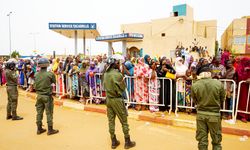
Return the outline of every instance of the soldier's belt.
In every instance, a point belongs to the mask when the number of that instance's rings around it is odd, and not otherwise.
[[[216,116],[220,116],[221,115],[218,111],[218,113],[214,112],[200,111],[197,111],[197,114],[208,115]]]

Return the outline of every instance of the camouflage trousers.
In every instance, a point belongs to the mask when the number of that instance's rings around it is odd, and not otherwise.
[[[41,95],[37,95],[36,108],[37,113],[36,120],[36,124],[39,126],[43,125],[42,124],[44,110],[46,111],[47,121],[48,126],[53,126],[53,110],[54,106],[53,101],[54,101],[52,96]]]
[[[111,138],[113,138],[115,135],[115,119],[117,115],[119,119],[122,126],[123,132],[125,137],[129,137],[129,126],[127,120],[127,118],[128,114],[123,100],[121,99],[123,98],[107,98],[106,104],[107,106],[107,115],[109,123],[109,130]]]
[[[221,128],[221,117],[218,113],[218,115],[204,114],[202,113],[201,115],[198,111],[196,121],[197,125],[196,136],[196,140],[199,142],[198,145],[199,150],[207,150],[208,148],[208,134],[210,131],[210,134],[212,141],[213,150],[220,150],[222,149],[221,144],[222,139]]]
[[[7,102],[7,116],[11,116],[12,114],[12,117],[16,117],[17,113],[16,113],[18,102],[18,91],[17,86],[7,86],[8,104]]]

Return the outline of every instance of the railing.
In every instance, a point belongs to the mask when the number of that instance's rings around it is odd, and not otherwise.
[[[157,79],[140,78],[140,79],[133,76],[125,76],[126,89],[124,95],[124,100],[127,105],[127,107],[131,105],[138,105],[159,106],[163,106],[168,105],[164,102],[169,102],[168,106],[169,108],[169,115],[173,108],[173,103],[172,99],[174,93],[175,95],[175,115],[178,116],[178,109],[188,109],[192,110],[195,109],[195,105],[190,95],[190,102],[186,101],[187,96],[186,89],[191,87],[186,87],[186,80],[180,78],[176,80],[176,90],[173,94],[173,80],[168,78],[160,77],[155,78]],[[219,79],[224,86],[224,88],[227,92],[228,100],[224,101],[221,107],[221,112],[229,113],[232,118],[233,122],[235,122],[237,117],[237,113],[242,113],[250,115],[249,101],[250,97],[250,84],[248,84],[248,89],[246,106],[244,110],[240,110],[239,107],[240,99],[242,94],[241,89],[242,89],[242,85],[246,86],[246,81],[240,81],[238,87],[238,91],[236,94],[236,83],[234,80],[226,79]],[[101,73],[95,73],[95,75],[89,78],[89,82],[94,80],[92,87],[89,83],[89,93],[90,99],[87,99],[87,103],[92,103],[93,99],[97,99],[105,101],[106,97],[106,92],[105,92]],[[58,74],[56,80],[56,84],[53,89],[53,93],[54,93],[61,98],[62,96],[69,95],[72,97],[72,81],[71,77],[67,74]],[[145,90],[148,96],[142,101],[137,101],[135,93],[138,93],[137,89],[140,85],[138,83],[144,84],[145,79],[147,86],[142,86],[142,89],[138,91],[141,92],[140,95],[145,95]],[[79,85],[77,89],[75,96],[79,97],[83,97],[83,86]],[[165,99],[165,90],[168,90],[170,94],[169,99]],[[155,96],[158,101],[150,101],[150,96]],[[169,82],[168,87],[165,87],[165,82]],[[154,86],[150,85],[154,82],[158,82]],[[179,86],[182,86],[182,91],[179,90]],[[141,79],[143,82],[137,82]],[[181,94],[182,98],[183,99],[179,99]],[[228,107],[228,102],[229,104],[232,107]],[[147,88],[147,90],[144,89]],[[162,90],[162,92],[159,91]]]
[[[250,115],[249,103],[250,93],[250,84],[245,81],[240,81],[238,87],[237,101],[236,106],[236,111],[234,119],[235,118],[236,120],[238,113],[240,113],[246,114]],[[244,85],[244,83],[246,88],[247,86],[246,84],[248,84],[248,89],[247,97],[245,97],[247,100],[245,110],[239,110],[239,105],[240,101],[241,93],[243,94],[247,94],[242,92],[241,91],[242,85]]]
[[[195,105],[193,101],[193,100],[190,95],[187,95],[186,90],[187,89],[186,84],[186,80],[185,80],[182,78],[178,78],[176,81],[176,102],[175,100],[176,104],[175,114],[178,118],[178,109],[182,108],[185,109],[195,109]],[[231,98],[232,103],[232,107],[227,108],[226,103],[227,105],[227,101],[224,101],[223,103],[220,111],[230,113],[231,116],[233,121],[237,120],[236,119],[235,112],[235,102],[236,88],[236,84],[234,80],[226,79],[219,79],[219,81],[221,81],[224,86],[224,89],[227,91],[228,88],[233,91],[229,91],[233,93],[231,94],[230,92],[230,98],[232,95],[232,100]],[[187,102],[186,98],[188,97],[186,96],[190,96],[190,102]],[[181,101],[180,99],[181,96]],[[193,84],[193,81],[192,82]],[[228,87],[229,86],[231,87]]]

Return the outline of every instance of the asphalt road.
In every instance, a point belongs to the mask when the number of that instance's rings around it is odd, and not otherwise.
[[[108,131],[108,123],[106,115],[63,108],[61,107],[55,106],[54,115],[54,128],[59,129],[60,130],[59,134],[48,136],[46,133],[41,135],[36,135],[36,129],[35,118],[36,114],[35,107],[35,101],[22,95],[19,96],[18,114],[25,119],[21,121],[6,120],[6,107],[7,99],[5,87],[0,87],[0,150],[76,150],[80,149],[91,150],[109,150],[111,143]],[[193,150],[197,149],[197,143],[195,139],[195,131],[190,129],[180,128],[140,121],[133,119],[129,119],[131,139],[136,141],[136,146],[133,150],[165,150],[169,149],[174,150]],[[243,142],[240,141],[238,136],[227,135],[223,135],[223,150],[249,150],[250,144],[250,140]],[[120,150],[123,149],[124,143],[123,135],[118,118],[116,121],[116,134],[121,143],[121,145],[116,149]],[[46,116],[44,116],[44,124],[46,128]]]

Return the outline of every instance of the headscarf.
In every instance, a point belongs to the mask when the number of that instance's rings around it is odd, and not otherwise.
[[[250,75],[249,71],[244,70],[247,68],[250,68],[250,58],[248,57],[243,57],[242,59],[241,57],[240,63],[238,65],[236,69],[236,71],[238,75],[239,81],[248,79],[249,77],[250,79]]]
[[[82,63],[81,67],[79,71],[81,73],[85,73],[87,69],[87,62],[86,61],[82,61]],[[85,68],[84,66],[85,63]]]
[[[90,66],[89,68],[86,73],[85,76],[86,81],[88,81],[89,82],[91,87],[93,88],[94,86],[94,80],[92,77],[90,81],[89,79],[89,76],[90,72],[97,72],[97,70],[95,66],[95,63],[94,62],[90,62]],[[91,66],[92,65],[94,65],[94,67]]]
[[[125,65],[128,70],[134,67],[134,66],[130,61],[126,61],[124,65]]]
[[[52,72],[53,70],[54,72],[58,70],[57,69],[59,65],[59,61],[56,60],[58,59],[54,59],[53,61],[54,63],[52,68]]]
[[[93,62],[90,62],[90,65],[89,70],[91,70],[91,71],[95,69],[96,65],[95,62],[91,61]],[[92,66],[93,65],[95,66]]]
[[[138,60],[138,65],[140,65],[144,66],[144,60],[146,60],[142,57],[141,56]]]
[[[186,70],[188,69],[185,65],[180,62],[180,60],[184,60],[180,57],[177,57],[175,63],[176,70],[176,74],[180,75],[181,76],[186,74]]]
[[[149,64],[148,60],[147,60],[150,56],[146,54],[144,57],[144,63],[148,65],[149,65]]]
[[[193,63],[189,61],[194,57],[192,55],[188,55],[185,60],[185,61],[184,65],[189,68],[191,65],[190,63]]]
[[[224,51],[221,57],[221,63],[224,67],[225,66],[225,62],[228,60],[229,60],[230,53],[228,51]]]
[[[124,62],[126,63],[124,64],[126,68],[127,68],[130,73],[130,76],[133,76],[134,74],[134,66],[130,61],[126,61],[128,62]]]

